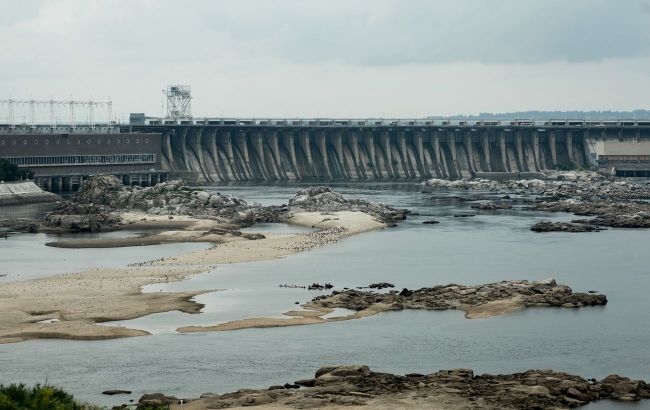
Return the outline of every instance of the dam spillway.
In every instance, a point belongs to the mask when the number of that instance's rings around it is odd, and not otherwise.
[[[588,168],[593,165],[588,130],[561,127],[541,128],[526,126],[424,126],[420,127],[404,125],[354,126],[325,125],[321,126],[194,124],[130,126],[130,132],[161,133],[162,155],[162,166],[173,174],[202,182],[225,181],[339,180],[388,180],[438,178],[454,179],[501,174],[536,172],[555,169],[573,169]]]

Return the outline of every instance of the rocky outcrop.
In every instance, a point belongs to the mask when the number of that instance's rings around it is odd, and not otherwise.
[[[423,185],[436,189],[461,189],[469,191],[483,191],[493,194],[506,194],[508,198],[512,199],[511,195],[531,198],[535,203],[528,209],[550,212],[569,212],[579,215],[594,216],[594,219],[574,221],[574,224],[558,223],[552,224],[548,223],[538,224],[531,229],[535,231],[551,231],[576,232],[597,231],[599,226],[623,228],[650,228],[650,220],[650,181],[629,180],[604,176],[591,172],[571,172],[547,172],[546,179],[520,180],[502,182],[482,179],[451,181],[436,179],[425,181]],[[500,204],[484,201],[470,207],[484,210],[501,209]],[[575,224],[586,225],[581,227]]]
[[[173,396],[167,396],[163,394],[159,393],[153,393],[151,394],[145,394],[140,398],[136,409],[149,409],[168,408],[168,406],[181,403],[181,400]],[[184,402],[188,402],[190,400],[184,400]]]
[[[79,204],[71,202],[59,202],[55,210],[49,213],[42,221],[43,226],[49,229],[55,229],[69,231],[94,232],[113,230],[117,228],[123,222],[121,217],[106,210],[106,208],[101,206],[90,204]]]
[[[586,201],[570,199],[550,202],[543,202],[533,205],[532,209],[549,212],[568,212],[583,216],[596,216],[592,219],[577,220],[573,222],[589,225],[594,227],[603,226],[621,228],[650,228],[650,203],[633,201],[622,202],[608,201]]]
[[[490,201],[482,201],[477,204],[470,205],[472,209],[487,210],[494,210],[511,209],[512,207],[513,206],[507,203],[497,203]]]
[[[330,295],[318,296],[312,300],[312,304],[324,308],[343,308],[359,311],[367,309],[374,305],[379,304],[390,307],[385,310],[419,309],[430,310],[467,309],[471,307],[480,307],[492,302],[508,301],[524,306],[580,307],[607,304],[606,295],[589,293],[574,293],[570,287],[557,283],[553,278],[542,281],[508,281],[472,286],[468,286],[453,284],[413,290],[404,289],[400,292],[394,291],[383,293],[350,289],[342,291],[335,291]]]
[[[451,181],[439,179],[433,179],[423,182],[423,186],[432,188],[459,189],[470,191],[486,191],[492,193],[500,193],[531,196],[538,196],[556,198],[577,198],[593,200],[603,199],[614,200],[650,199],[650,181],[626,180],[620,178],[608,177],[592,172],[583,172],[571,171],[563,172],[559,171],[546,173],[544,179],[528,179],[504,181],[498,181],[478,178],[476,179]]]
[[[404,220],[408,211],[370,202],[363,199],[347,199],[342,194],[334,192],[330,187],[318,186],[320,187],[311,187],[300,190],[295,195],[289,202],[289,212],[296,212],[300,211],[315,212],[357,211],[372,215],[381,222],[388,224],[392,224],[398,221]]]
[[[6,234],[9,232],[36,233],[40,229],[41,225],[39,221],[35,219],[29,218],[15,218],[17,219],[4,220],[0,220],[0,233]]]
[[[73,203],[100,205],[106,207],[110,210],[137,210],[144,211],[150,214],[177,215],[184,215],[200,217],[219,217],[232,219],[249,211],[251,207],[243,200],[230,196],[217,193],[211,193],[188,187],[180,180],[170,181],[157,184],[151,187],[127,186],[122,185],[119,179],[110,175],[100,175],[92,178],[85,182],[80,190],[73,198]]]
[[[272,408],[325,408],[332,406],[399,408],[458,408],[479,409],[484,408],[517,409],[568,408],[578,407],[593,401],[606,399],[628,401],[635,401],[650,398],[650,387],[643,381],[612,375],[598,381],[566,373],[549,370],[531,370],[521,373],[498,375],[485,374],[477,375],[470,369],[443,370],[429,374],[412,373],[403,376],[389,373],[374,372],[366,366],[348,365],[344,366],[329,366],[318,369],[312,378],[258,390],[246,389],[224,394],[205,394],[191,404],[194,409],[217,409],[250,406],[262,406]]]
[[[570,232],[574,233],[578,232],[589,232],[602,230],[596,227],[584,224],[580,224],[572,223],[561,222],[541,221],[532,226],[529,230],[536,232]]]

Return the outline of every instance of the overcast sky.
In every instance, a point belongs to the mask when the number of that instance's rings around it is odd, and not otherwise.
[[[277,117],[291,116],[400,117],[540,109],[545,110],[650,108],[650,0],[269,0],[188,0],[178,1],[134,0],[30,0],[4,1],[0,18],[0,98],[111,98],[118,116],[134,111],[157,115],[161,112],[161,88],[174,83],[192,85],[194,115]]]

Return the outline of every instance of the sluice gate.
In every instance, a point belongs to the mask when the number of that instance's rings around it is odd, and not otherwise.
[[[451,127],[325,127],[193,125],[166,126],[131,126],[131,132],[160,132],[162,147],[162,167],[174,174],[187,176],[191,174],[200,182],[222,181],[342,180],[386,180],[438,178],[457,179],[497,173],[537,172],[552,169],[576,169],[592,167],[593,160],[588,141],[589,132],[570,128],[492,127],[461,128]]]

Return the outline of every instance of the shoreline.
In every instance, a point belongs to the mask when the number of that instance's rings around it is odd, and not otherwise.
[[[362,212],[339,211],[323,213],[317,212],[296,213],[295,225],[312,226],[320,230],[303,234],[269,235],[262,239],[248,240],[241,238],[231,238],[210,248],[160,260],[144,262],[141,266],[110,269],[101,268],[25,281],[5,283],[0,289],[0,344],[43,338],[55,338],[85,340],[105,339],[149,335],[146,331],[115,326],[98,325],[103,322],[133,319],[151,314],[177,310],[188,313],[199,313],[203,306],[191,299],[198,295],[214,291],[210,289],[191,292],[166,293],[142,293],[143,286],[169,281],[180,281],[194,275],[214,269],[215,265],[274,259],[328,245],[356,234],[386,227],[370,215]],[[198,233],[193,228],[214,226],[215,220],[197,220],[188,231],[178,231],[177,238],[190,236]],[[51,323],[36,323],[52,319],[58,320]],[[288,223],[295,223],[291,217]]]

